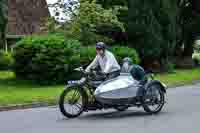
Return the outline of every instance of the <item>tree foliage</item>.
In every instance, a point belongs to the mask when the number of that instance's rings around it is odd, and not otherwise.
[[[173,54],[176,43],[177,36],[176,31],[176,24],[177,8],[176,4],[174,0],[159,0],[155,1],[151,0],[145,1],[147,0],[134,0],[129,3],[128,27],[129,41],[129,42],[131,46],[135,47],[143,58],[150,57],[157,59],[166,58],[172,55]]]
[[[118,20],[117,16],[112,9],[105,9],[100,5],[96,3],[96,0],[79,0],[79,4],[70,2],[66,4],[59,0],[58,2],[53,5],[57,5],[56,6],[60,5],[60,6],[66,14],[71,14],[69,19],[63,24],[60,24],[60,29],[65,29],[62,31],[66,34],[66,38],[72,38],[80,40],[84,45],[90,45],[95,43],[98,41],[104,41],[108,43],[112,43],[113,41],[112,37],[108,36],[105,35],[109,35],[104,33],[109,30],[104,31],[104,29],[106,29],[110,27],[113,27],[120,31],[124,31],[124,25]],[[49,19],[48,23],[46,23],[45,27],[51,31],[59,31],[58,25],[57,24],[54,20],[50,19]],[[72,7],[75,6],[74,9],[68,7]]]
[[[124,27],[122,23],[119,22],[117,16],[114,14],[112,9],[106,9],[102,8],[102,6],[98,4],[96,4],[96,1],[92,1],[91,3],[87,1],[80,4],[79,16],[76,19],[76,20],[80,26],[81,32],[83,36],[81,37],[82,41],[91,44],[96,40],[98,41],[102,41],[102,38],[100,37],[103,37],[105,32],[101,32],[102,29],[107,29],[104,27],[108,27],[110,26],[115,27],[121,30],[122,31],[124,31]],[[94,34],[94,40],[91,40],[91,42],[88,42],[86,41],[92,39],[92,34]],[[103,33],[104,34],[99,34],[99,32]],[[91,35],[91,36],[88,36],[88,34]],[[87,34],[84,34],[85,33]],[[98,38],[99,37],[101,38]]]
[[[192,54],[193,44],[194,35],[200,31],[200,23],[199,8],[200,6],[198,0],[80,0],[80,4],[78,7],[78,11],[73,15],[72,19],[65,24],[65,29],[67,37],[74,37],[80,40],[85,44],[92,44],[98,40],[110,42],[114,41],[120,44],[127,45],[136,48],[139,53],[142,60],[151,59],[159,61],[161,63],[162,60],[168,60],[176,56],[189,56]],[[122,41],[126,43],[121,43]]]
[[[198,0],[178,0],[179,14],[179,19],[178,23],[180,27],[181,34],[179,42],[177,43],[177,47],[184,47],[184,48],[181,54],[183,55],[181,56],[191,56],[193,51],[193,44],[196,36],[199,36],[200,26],[200,11],[199,13],[200,4]]]
[[[102,5],[105,9],[112,9],[115,14],[117,15],[118,19],[121,23],[123,23],[125,30],[126,31],[120,31],[120,30],[116,28],[111,26],[107,27],[100,27],[105,33],[109,31],[108,30],[114,34],[111,34],[111,35],[115,41],[122,45],[127,45],[128,43],[128,33],[127,35],[128,27],[128,0],[97,0],[97,3]]]

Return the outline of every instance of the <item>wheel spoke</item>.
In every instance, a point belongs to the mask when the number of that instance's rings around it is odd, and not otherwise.
[[[82,97],[80,93],[77,89],[73,89],[66,94],[64,100],[65,98],[64,103],[64,107],[66,112],[72,115],[75,115],[81,112],[82,108],[82,103],[81,105],[82,101]]]
[[[75,90],[72,97],[73,102],[76,100],[74,99],[78,97],[77,96],[78,92],[77,94]]]
[[[73,105],[76,107],[74,107],[77,112],[79,112],[81,109],[81,107],[76,105]]]
[[[74,105],[80,109],[82,108],[82,105],[79,103],[78,103]]]
[[[72,104],[71,110],[71,114],[73,114],[73,107],[72,109],[73,105]]]

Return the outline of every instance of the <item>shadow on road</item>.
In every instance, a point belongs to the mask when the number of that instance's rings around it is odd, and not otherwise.
[[[114,111],[102,113],[98,113],[88,114],[87,116],[87,114],[83,116],[79,117],[79,119],[91,119],[89,120],[95,119],[93,120],[98,119],[120,119],[130,117],[137,117],[146,116],[150,116],[150,115],[146,113],[141,111],[137,111],[137,112],[135,111],[130,110],[122,112]]]
[[[149,117],[162,115],[168,112],[161,112],[158,114],[149,114],[141,110],[142,111],[127,110],[128,111],[120,112],[116,111],[102,112],[104,111],[100,112],[96,113],[97,112],[91,113],[89,113],[81,116],[76,119],[81,120],[106,120],[121,119],[131,118],[138,117],[136,118],[140,117],[142,118],[145,117]],[[66,118],[65,118],[62,120],[71,120]]]

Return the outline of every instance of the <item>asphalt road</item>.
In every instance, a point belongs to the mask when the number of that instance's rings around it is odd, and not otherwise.
[[[169,133],[199,133],[200,131],[200,84],[195,85],[187,86],[184,87],[170,88],[167,95],[167,103],[164,107],[162,112],[157,115],[148,115],[144,112],[142,108],[139,109],[135,108],[131,108],[127,111],[122,113],[117,112],[113,110],[101,111],[97,111],[85,113],[78,118],[74,119],[67,119],[62,116],[59,111],[57,107],[42,108],[21,110],[5,112],[0,112],[0,132],[3,133],[105,133]]]

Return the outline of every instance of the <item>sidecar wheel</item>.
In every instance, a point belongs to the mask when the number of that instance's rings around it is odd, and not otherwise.
[[[77,86],[69,86],[68,88],[63,91],[60,97],[59,102],[59,108],[62,114],[67,117],[69,118],[73,118],[77,117],[83,113],[85,104],[86,102],[86,96],[84,92],[80,90],[81,89]]]
[[[165,101],[165,93],[163,92],[161,87],[162,87],[161,85],[157,84],[153,84],[151,85],[147,88],[145,93],[143,97],[142,104],[143,107],[146,112],[153,114],[159,113],[162,109],[164,105]]]

